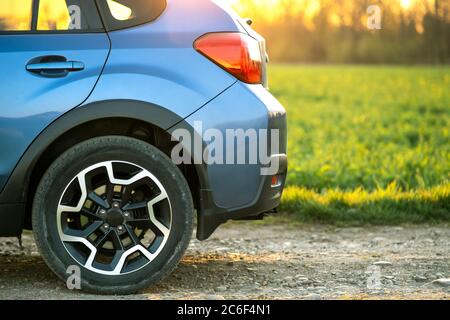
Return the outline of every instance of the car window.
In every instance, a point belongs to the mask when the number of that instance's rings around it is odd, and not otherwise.
[[[33,0],[0,0],[0,31],[27,31],[31,30]]]
[[[40,0],[38,13],[37,28],[38,31],[97,31],[102,29],[102,24],[96,7],[94,1],[90,0]]]
[[[166,7],[166,0],[98,0],[106,25],[109,30],[116,30],[135,26],[149,22],[154,20],[162,14]]]

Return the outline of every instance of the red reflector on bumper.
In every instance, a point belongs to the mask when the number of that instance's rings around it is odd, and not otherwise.
[[[271,182],[271,187],[273,188],[280,187],[282,184],[282,177],[278,175],[274,175],[273,177],[272,175]]]

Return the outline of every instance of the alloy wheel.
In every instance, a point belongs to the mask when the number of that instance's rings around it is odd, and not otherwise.
[[[83,267],[93,272],[106,275],[119,275],[132,273],[144,267],[153,261],[165,246],[171,230],[172,218],[172,211],[169,197],[162,183],[152,174],[147,170],[135,164],[122,161],[109,161],[99,163],[89,167],[77,174],[65,189],[60,199],[57,211],[57,225],[60,239],[68,253]]]

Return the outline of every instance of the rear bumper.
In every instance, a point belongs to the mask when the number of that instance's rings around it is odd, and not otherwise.
[[[227,130],[254,130],[268,133],[263,139],[259,136],[258,142],[268,147],[263,153],[270,158],[270,162],[260,162],[256,164],[217,164],[196,166],[201,183],[198,205],[198,224],[197,239],[202,240],[207,239],[219,225],[231,219],[239,219],[258,216],[279,206],[286,179],[287,169],[287,135],[286,112],[279,102],[261,85],[248,85],[238,82],[201,109],[169,131],[175,130],[181,127],[188,128],[203,137],[202,132],[197,132],[195,124],[201,122],[203,133],[209,129],[220,131],[225,138]],[[272,178],[275,174],[280,179],[276,185],[272,187]],[[262,174],[267,167],[276,168],[268,173]],[[273,134],[273,129],[277,131],[278,139]],[[247,153],[250,149],[249,145],[245,145]],[[225,146],[224,154],[230,151]],[[204,144],[208,146],[208,142],[203,140]],[[234,149],[235,155],[239,152]],[[277,144],[276,149],[273,142]]]
[[[271,160],[279,163],[279,169],[276,175],[280,176],[281,184],[272,188],[271,176],[264,176],[261,183],[257,196],[252,204],[239,208],[227,209],[219,207],[215,204],[212,190],[200,190],[200,207],[201,218],[198,222],[197,237],[200,240],[205,240],[210,237],[215,230],[222,224],[230,220],[239,220],[245,218],[252,218],[271,211],[280,205],[283,190],[285,185],[287,170],[287,157],[285,154],[273,155]]]

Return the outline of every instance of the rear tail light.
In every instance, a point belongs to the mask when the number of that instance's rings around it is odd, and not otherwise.
[[[258,41],[248,35],[240,33],[209,33],[196,40],[194,44],[194,48],[209,59],[242,81],[251,84],[261,84],[263,80],[263,67],[261,49]]]

